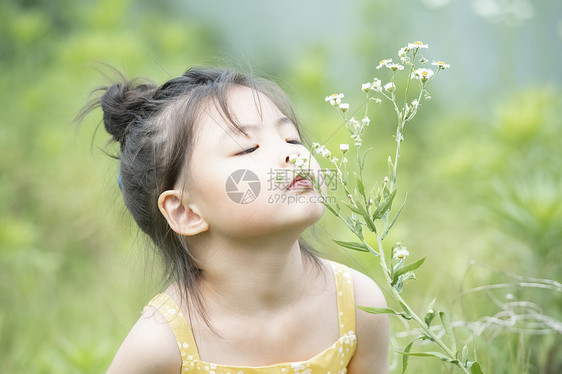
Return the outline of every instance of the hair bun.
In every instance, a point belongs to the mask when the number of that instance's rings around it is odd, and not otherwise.
[[[147,102],[150,98],[156,89],[156,85],[146,84],[135,85],[133,81],[132,82],[116,83],[106,88],[105,92],[101,98],[101,107],[103,111],[103,120],[105,129],[115,140],[123,145],[130,128],[136,123],[138,118],[144,116],[148,109]]]

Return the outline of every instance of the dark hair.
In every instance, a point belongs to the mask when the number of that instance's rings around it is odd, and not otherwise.
[[[272,81],[227,69],[209,68],[191,68],[182,75],[172,79],[160,86],[151,81],[138,79],[128,80],[119,74],[120,82],[95,89],[103,94],[84,107],[79,115],[80,119],[100,105],[103,111],[103,123],[112,140],[120,144],[120,175],[122,192],[125,204],[141,230],[147,234],[161,253],[165,267],[165,282],[178,281],[182,297],[188,298],[206,321],[203,305],[197,286],[201,273],[183,237],[172,230],[158,208],[158,199],[161,193],[174,187],[189,163],[192,148],[193,128],[204,105],[212,102],[226,118],[235,131],[244,132],[230,114],[227,97],[229,89],[235,86],[247,87],[268,97],[284,115],[291,119],[300,133],[299,123],[287,96],[281,88]],[[307,244],[301,240],[301,248],[304,255],[318,265],[318,259]]]

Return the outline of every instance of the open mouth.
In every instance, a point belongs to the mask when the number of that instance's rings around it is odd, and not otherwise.
[[[297,174],[287,189],[290,190],[301,190],[312,189],[312,187],[311,176],[305,176]]]

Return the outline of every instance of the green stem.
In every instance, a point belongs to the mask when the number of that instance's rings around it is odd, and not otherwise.
[[[406,103],[407,99],[407,95],[409,88],[411,78],[410,80],[410,78],[414,70],[415,64],[415,58],[417,53],[417,49],[416,51],[412,52],[412,57],[410,70],[407,81],[406,88],[404,95],[404,103]]]
[[[439,338],[411,308],[404,300],[395,288],[391,286],[392,295],[393,299],[401,305],[417,324],[422,331],[428,336],[453,360],[453,364],[457,365],[465,374],[471,374],[468,370],[456,357],[455,353]],[[382,244],[382,240],[379,234],[375,233],[377,241],[378,252],[369,245],[364,238],[358,236],[359,240],[368,248],[370,253],[379,257],[380,264],[384,274],[387,284],[391,285],[392,283]],[[339,214],[336,214],[338,218],[345,223],[345,219]]]
[[[441,348],[454,362],[458,366],[466,373],[471,374],[457,359],[455,354],[425,323],[409,306],[394,287],[391,287],[393,297],[408,313],[412,318],[424,332],[428,336],[437,344],[441,347]],[[379,234],[375,232],[377,240],[377,245],[380,253],[379,258],[380,264],[388,284],[392,284],[392,282],[383,249],[382,240]],[[375,251],[363,240],[361,241],[368,247],[370,251]]]

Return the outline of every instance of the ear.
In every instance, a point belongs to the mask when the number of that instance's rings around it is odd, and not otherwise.
[[[167,221],[172,230],[181,235],[188,236],[192,236],[208,230],[209,226],[208,224],[200,214],[195,206],[196,205],[189,204],[185,199],[185,193],[181,195],[179,190],[166,190],[159,196],[158,203],[159,209]]]

